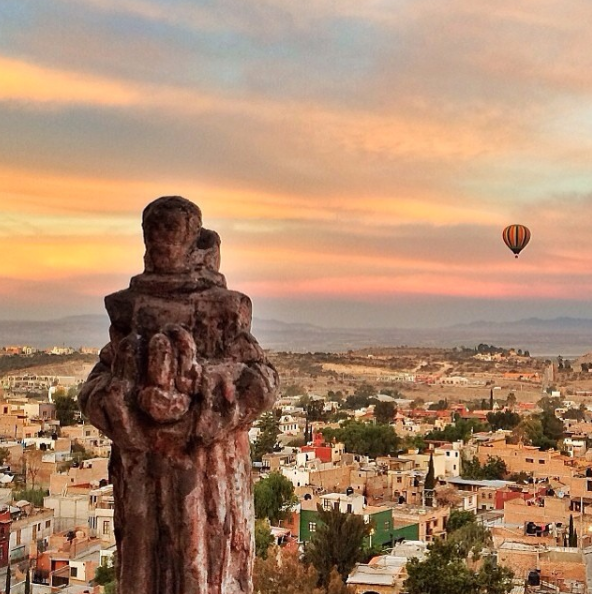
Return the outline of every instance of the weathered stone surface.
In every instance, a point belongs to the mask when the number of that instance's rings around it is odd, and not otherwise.
[[[253,520],[248,429],[253,420],[275,402],[279,378],[250,332],[251,304],[247,296],[227,289],[225,279],[219,272],[219,235],[201,227],[201,211],[192,203],[180,197],[163,197],[150,204],[144,211],[143,225],[146,248],[144,273],[132,278],[129,288],[106,297],[106,307],[111,320],[110,340],[80,393],[80,407],[95,425],[114,441],[110,468],[115,497],[115,528],[119,559],[117,570],[119,594],[231,594],[252,592]]]

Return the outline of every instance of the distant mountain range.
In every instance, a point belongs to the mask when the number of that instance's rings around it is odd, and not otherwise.
[[[561,317],[552,319],[527,318],[511,322],[480,321],[433,329],[385,328],[350,329],[346,328],[325,328],[309,324],[289,323],[275,320],[255,319],[253,323],[253,332],[263,347],[274,350],[302,352],[329,351],[339,352],[369,347],[390,346],[444,347],[463,346],[472,347],[480,343],[485,343],[508,348],[512,347],[529,350],[532,356],[556,356],[573,357],[592,351],[592,319]],[[103,346],[108,340],[108,318],[103,315],[81,315],[46,321],[0,321],[0,345],[25,344],[41,348],[55,346]]]

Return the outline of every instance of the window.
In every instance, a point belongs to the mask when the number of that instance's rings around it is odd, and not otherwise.
[[[332,509],[331,508],[331,503],[328,499],[324,499],[323,502],[323,509],[328,510]]]
[[[316,532],[316,523],[314,522],[310,522],[309,525],[309,531],[312,532]]]
[[[103,528],[102,533],[105,535],[109,535],[110,533],[110,522],[109,520],[105,520],[104,522],[103,520]]]
[[[545,460],[543,459],[539,459],[539,464],[543,464],[543,465],[545,464]]]
[[[21,531],[20,529],[16,531],[16,542],[17,546],[21,545]]]
[[[402,477],[398,476],[400,477],[397,477],[397,483],[402,483]]]
[[[45,528],[50,528],[51,524],[51,520],[47,520],[45,523]]]
[[[352,504],[348,503],[347,506],[347,513],[351,513],[353,512],[353,508]]]
[[[71,572],[71,577],[76,578],[78,575],[78,568],[76,567],[72,567],[70,568]]]
[[[390,520],[389,522],[388,520],[384,522],[384,530],[389,530],[390,528]]]
[[[534,459],[532,458],[526,458],[525,461],[527,463],[534,463]]]

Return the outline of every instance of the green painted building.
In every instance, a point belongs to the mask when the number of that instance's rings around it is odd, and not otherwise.
[[[372,524],[373,533],[367,538],[367,546],[379,546],[385,548],[391,547],[397,539],[402,538],[409,540],[418,540],[419,536],[419,524],[412,524],[401,526],[394,526],[391,508],[376,507],[372,506],[361,510],[358,512],[352,509],[349,513],[357,513],[357,515],[363,515],[366,521]],[[319,521],[319,515],[317,509],[305,509],[304,504],[301,508],[299,526],[299,540],[302,542],[309,542],[317,528]]]

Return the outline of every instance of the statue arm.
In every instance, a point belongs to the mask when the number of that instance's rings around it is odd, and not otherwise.
[[[142,432],[130,407],[131,396],[137,374],[136,367],[136,341],[129,337],[121,341],[115,354],[111,343],[102,349],[98,362],[91,372],[87,381],[82,388],[78,397],[81,410],[95,426],[119,445],[133,449],[142,447]]]

